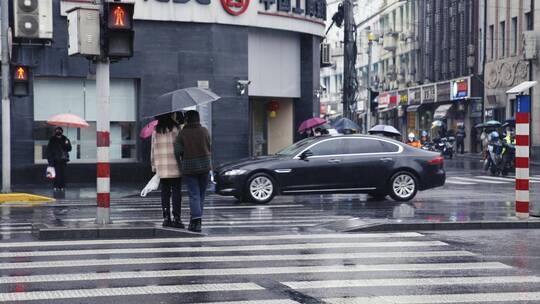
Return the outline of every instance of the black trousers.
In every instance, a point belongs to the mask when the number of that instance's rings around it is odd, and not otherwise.
[[[459,152],[460,154],[464,154],[464,139],[458,139],[457,142],[457,148],[456,152]]]
[[[171,210],[171,204],[173,211],[173,217],[179,219],[181,215],[181,183],[182,185],[181,178],[165,178],[160,180],[161,186],[161,196],[163,215],[164,218],[170,218]],[[171,195],[172,197],[172,205],[171,202]]]
[[[66,177],[65,173],[67,165],[68,164],[64,161],[55,161],[53,165],[55,172],[56,175],[53,182],[53,187],[56,188],[65,188],[65,183]]]

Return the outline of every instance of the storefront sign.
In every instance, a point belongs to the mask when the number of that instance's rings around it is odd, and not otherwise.
[[[435,90],[435,85],[427,85],[429,86],[425,86],[421,87],[422,91],[422,103],[431,103],[435,102],[436,97]]]
[[[409,105],[420,104],[421,102],[421,91],[420,87],[416,87],[418,88],[413,88],[409,89],[408,100]]]
[[[388,93],[390,94],[389,107],[392,108],[396,107],[398,103],[399,96],[397,91],[396,91]]]
[[[469,82],[470,78],[466,78],[462,79],[454,80],[451,83],[451,96],[452,100],[465,99],[470,97],[470,86]]]
[[[388,93],[380,93],[378,97],[378,109],[380,110],[388,108],[390,103],[390,94]]]
[[[402,91],[398,91],[399,97],[399,105],[407,105],[409,100],[409,91],[407,90],[400,90]]]
[[[451,83],[449,82],[444,82],[442,83],[438,83],[437,86],[437,92],[436,90],[437,96],[437,102],[445,102],[451,100]]]
[[[205,23],[225,24],[275,29],[310,34],[322,37],[324,35],[326,15],[326,0],[193,0],[135,0],[135,8],[134,19],[140,20]],[[61,0],[61,13],[65,16],[67,10],[77,7],[86,7],[94,5],[95,0]]]

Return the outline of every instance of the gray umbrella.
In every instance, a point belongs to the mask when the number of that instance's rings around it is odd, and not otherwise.
[[[208,90],[195,87],[191,87],[189,88],[181,89],[163,94],[157,100],[152,106],[148,114],[149,117],[155,117],[164,114],[185,110],[191,107],[204,105],[210,103],[219,99],[221,97]]]
[[[383,133],[392,135],[396,135],[401,136],[401,134],[397,129],[392,126],[386,125],[377,125],[373,127],[369,130],[369,131],[370,134],[374,134]]]

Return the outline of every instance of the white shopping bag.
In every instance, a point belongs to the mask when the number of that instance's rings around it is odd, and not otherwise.
[[[46,178],[49,179],[55,179],[56,175],[55,168],[51,166],[48,166],[46,170]]]
[[[160,184],[160,179],[158,175],[156,173],[141,192],[140,196],[142,197],[146,197],[149,192],[150,194],[150,192],[158,189]]]

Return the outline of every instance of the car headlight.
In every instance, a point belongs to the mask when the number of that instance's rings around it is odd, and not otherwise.
[[[223,175],[228,176],[234,176],[241,175],[247,172],[247,170],[237,169],[233,169],[235,170],[230,170],[224,173],[226,174]]]

